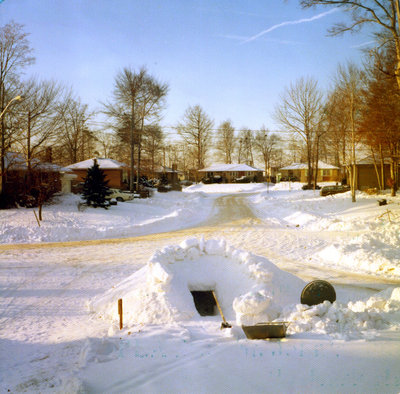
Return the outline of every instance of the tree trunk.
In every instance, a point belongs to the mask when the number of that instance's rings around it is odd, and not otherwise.
[[[27,133],[27,176],[26,187],[28,194],[32,186],[31,181],[32,183],[32,176],[31,159],[32,161],[31,152],[31,113],[32,112],[28,111]]]
[[[318,179],[318,170],[319,152],[319,136],[317,136],[316,145],[316,152],[315,157],[316,155],[315,164],[315,172],[314,181],[314,185],[313,189],[315,190],[317,185]]]
[[[350,105],[350,117],[351,121],[352,145],[352,156],[351,160],[352,164],[352,177],[351,188],[352,202],[356,202],[356,193],[355,189],[356,185],[356,165],[355,144],[355,129],[354,108],[354,94],[355,93],[351,92]]]
[[[396,196],[396,189],[395,172],[395,165],[396,163],[394,159],[392,157],[390,165],[391,181],[391,195],[392,197]]]
[[[381,176],[381,180],[382,190],[384,190],[386,185],[384,175],[384,159],[382,150],[382,146],[380,143],[379,147],[380,151],[380,162]]]
[[[5,133],[4,126],[5,128],[4,119],[4,113],[0,120],[2,122],[0,123],[1,129],[1,153],[0,151],[1,159],[1,163],[0,174],[1,178],[0,191],[1,194],[6,194],[5,186],[6,184],[5,180],[6,176],[5,159],[6,152],[5,145]],[[3,113],[5,107],[4,102],[5,104],[5,97],[4,99],[5,92],[4,85],[2,82],[0,92],[1,98],[0,109],[0,113]]]
[[[307,141],[307,157],[308,169],[307,180],[307,184],[310,188],[311,187],[313,175],[313,170],[311,152],[311,143],[308,139]]]
[[[382,190],[382,185],[381,180],[379,174],[378,168],[375,156],[372,146],[369,148],[371,149],[371,153],[373,160],[374,164],[374,168],[376,173],[378,184],[379,191],[380,190]]]
[[[129,185],[130,191],[134,191],[134,129],[135,123],[134,125],[135,119],[135,112],[134,103],[132,99],[131,110],[131,115],[130,136],[130,180]]]
[[[141,127],[140,132],[138,138],[138,152],[137,171],[137,184],[136,188],[138,192],[139,190],[139,183],[140,173],[141,155],[141,140],[144,127],[144,118],[142,117],[141,123]]]

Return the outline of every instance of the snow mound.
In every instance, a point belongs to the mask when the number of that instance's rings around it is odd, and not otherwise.
[[[170,245],[156,251],[145,266],[105,293],[91,300],[88,305],[90,311],[95,313],[102,318],[111,320],[116,325],[119,319],[117,304],[118,299],[123,298],[124,328],[139,324],[163,324],[201,318],[195,307],[191,291],[214,291],[226,318],[236,320],[237,324],[253,324],[262,321],[275,319],[285,306],[298,302],[299,296],[305,283],[293,275],[282,271],[265,258],[231,247],[224,240],[191,238],[185,240],[179,245]]]
[[[316,254],[318,257],[330,265],[335,266],[336,268],[368,273],[383,274],[387,277],[397,278],[400,277],[400,255],[398,249],[394,245],[399,245],[400,241],[398,230],[394,241],[389,239],[388,235],[391,229],[387,229],[386,236],[382,236],[378,231],[374,234],[364,234],[354,238],[346,244],[337,242],[324,248]]]
[[[290,322],[288,333],[312,332],[322,334],[328,334],[338,339],[358,339],[363,338],[368,339],[373,337],[377,334],[373,330],[389,329],[400,329],[400,287],[393,289],[387,289],[363,301],[350,302],[346,305],[335,302],[333,304],[328,301],[311,307],[305,305],[299,304],[292,308],[287,308],[283,313],[286,320]]]

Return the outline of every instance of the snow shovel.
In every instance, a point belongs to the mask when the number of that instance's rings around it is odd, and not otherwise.
[[[214,291],[212,291],[212,293],[221,316],[223,320],[223,322],[221,324],[221,329],[227,328],[231,328],[232,327],[226,320],[224,316],[221,308],[218,301]]]

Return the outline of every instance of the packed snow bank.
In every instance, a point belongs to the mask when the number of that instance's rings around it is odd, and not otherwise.
[[[90,311],[95,312],[100,316],[118,323],[117,299],[122,298],[124,307],[124,325],[170,323],[200,318],[193,301],[190,291],[207,291],[214,290],[227,319],[235,319],[238,324],[249,324],[277,319],[283,307],[297,302],[305,283],[293,275],[279,269],[266,259],[227,245],[224,240],[208,240],[191,238],[184,241],[179,245],[170,245],[154,254],[147,265],[105,293],[93,299],[89,304]]]
[[[288,308],[283,314],[290,323],[289,334],[304,332],[311,332],[321,334],[328,334],[338,339],[356,339],[363,338],[368,339],[373,338],[376,334],[375,330],[387,329],[400,330],[400,286],[393,289],[389,288],[367,299],[354,302],[349,302],[347,306],[334,302],[332,305],[328,300],[321,304],[310,307],[306,305],[299,304],[292,308]]]
[[[293,183],[282,182],[271,188],[269,192],[265,191],[248,198],[251,207],[257,216],[270,228],[292,228],[303,232],[332,234],[332,242],[315,252],[313,257],[318,260],[318,264],[341,270],[345,269],[354,272],[379,275],[384,275],[388,278],[400,278],[400,196],[385,196],[388,202],[387,206],[379,206],[377,202],[378,196],[372,196],[358,191],[355,204],[351,200],[350,192],[324,197],[320,196],[318,191],[296,189]],[[345,240],[336,240],[335,234],[348,234]]]
[[[58,196],[54,202],[43,207],[43,218],[39,228],[32,209],[23,208],[4,210],[0,210],[0,243],[22,243],[51,242],[98,239],[126,237],[166,231],[171,231],[195,225],[205,220],[211,214],[214,198],[204,193],[182,193],[178,192],[160,193],[155,191],[153,197],[146,199],[138,199],[120,203],[105,210],[101,208],[86,207],[81,205],[82,201],[81,196],[71,194]]]
[[[229,184],[231,183],[223,184],[208,184],[198,183],[183,189],[183,192],[188,193],[202,192],[207,193],[243,193],[256,192],[260,191],[267,190],[267,183],[247,183],[239,184],[241,183]]]

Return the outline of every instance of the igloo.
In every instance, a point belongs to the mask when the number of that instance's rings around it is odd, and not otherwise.
[[[300,293],[305,283],[297,277],[281,270],[264,257],[257,256],[247,251],[236,249],[226,244],[225,240],[189,238],[185,240],[179,245],[171,245],[156,251],[145,266],[105,293],[96,297],[89,302],[89,310],[104,318],[117,322],[119,318],[117,304],[118,299],[123,299],[124,326],[128,327],[140,324],[160,324],[180,322],[195,319],[206,319],[208,315],[219,314],[212,302],[210,292],[214,291],[227,320],[234,321],[238,324],[255,324],[259,322],[271,321],[278,318],[283,307],[298,303]]]

